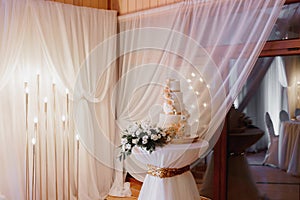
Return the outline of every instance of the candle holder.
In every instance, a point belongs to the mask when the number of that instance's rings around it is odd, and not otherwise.
[[[24,82],[25,98],[25,125],[26,129],[25,134],[25,166],[25,172],[26,192],[26,200],[29,200],[30,196],[29,195],[29,159],[28,142],[28,105],[29,95],[28,82]]]
[[[63,136],[62,134],[63,138],[62,142],[63,146],[62,148],[63,150],[63,165],[62,163],[63,171],[63,178],[62,176],[63,180],[62,188],[63,192],[63,199],[65,199],[65,124],[66,118],[63,114],[62,116],[62,120],[63,130]]]
[[[69,138],[69,134],[68,132],[70,124],[69,117],[69,89],[67,88],[65,89],[66,97],[66,114],[67,112],[66,118],[67,116],[66,125],[66,135],[67,151],[67,182],[67,199],[70,200],[70,193],[71,195],[70,188],[71,188],[70,185],[70,154],[69,156],[70,152],[69,153],[70,149]]]
[[[53,131],[54,135],[53,133],[54,139],[54,153],[55,159],[54,157],[55,163],[55,188],[56,200],[58,200],[58,186],[57,179],[58,181],[57,166],[57,146],[56,139],[57,141],[56,130],[56,114],[55,116],[56,112],[56,86],[54,82],[53,82],[52,86],[53,96],[53,112],[54,110],[53,117]]]
[[[44,99],[44,108],[45,122],[44,127],[45,125],[45,156],[46,164],[45,168],[46,172],[46,200],[48,200],[48,141],[47,137],[48,125],[47,118],[48,120],[47,109],[47,104],[48,100],[46,96]]]
[[[32,182],[31,195],[33,200],[37,199],[36,198],[36,180],[35,165],[35,149],[36,139],[34,136],[32,139],[33,150],[32,163]]]
[[[76,138],[77,150],[77,162],[76,160],[77,164],[76,162],[77,166],[77,171],[76,182],[77,184],[76,197],[77,200],[79,199],[79,139],[80,139],[78,134],[76,134]]]

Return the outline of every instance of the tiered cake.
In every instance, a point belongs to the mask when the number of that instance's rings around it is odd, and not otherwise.
[[[180,86],[180,82],[179,80],[171,79],[167,79],[166,84],[163,91],[163,111],[164,112],[159,115],[159,119],[158,126],[168,130],[170,133],[174,134],[175,138],[180,138],[185,137],[189,135],[189,127],[187,123],[187,119],[189,116],[187,112],[184,107],[183,100],[183,94],[181,91]]]

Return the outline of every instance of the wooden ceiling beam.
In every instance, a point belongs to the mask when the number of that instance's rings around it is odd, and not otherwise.
[[[300,0],[286,0],[284,4],[298,3],[300,3]]]
[[[261,53],[260,52],[260,57],[268,57],[277,56],[296,55],[300,55],[300,39],[287,39],[289,40],[271,41],[266,42],[266,43]]]

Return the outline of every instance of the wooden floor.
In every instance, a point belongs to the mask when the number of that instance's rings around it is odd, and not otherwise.
[[[300,200],[300,177],[296,177],[289,175],[284,171],[280,170],[280,169],[262,165],[264,157],[264,152],[254,154],[250,152],[246,155],[250,168],[254,180],[260,192],[266,200]],[[132,196],[127,198],[113,197],[107,197],[107,200],[133,200],[137,199],[140,189],[142,185],[140,182],[130,179],[131,184]],[[203,176],[205,172],[205,163],[200,163],[192,172],[194,176],[197,183],[199,189],[201,188],[202,180]]]
[[[267,198],[265,199],[274,200],[300,200],[300,177],[296,177],[288,174],[284,171],[280,169],[262,165],[263,160],[264,156],[264,151],[259,153],[255,154],[248,153],[247,156],[248,161],[253,177],[260,192],[262,194]]]

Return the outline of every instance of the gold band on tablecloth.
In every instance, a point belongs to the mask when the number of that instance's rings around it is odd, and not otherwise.
[[[167,178],[182,174],[190,170],[190,165],[184,166],[186,167],[178,168],[160,168],[153,165],[147,164],[148,169],[147,173],[150,175],[159,177],[160,178]]]

